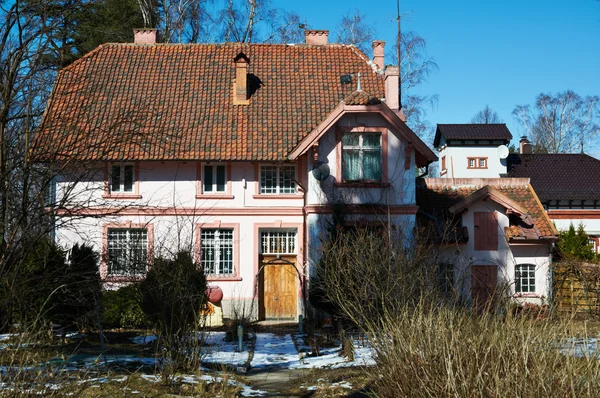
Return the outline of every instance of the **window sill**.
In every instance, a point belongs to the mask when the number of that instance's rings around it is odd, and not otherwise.
[[[141,199],[143,195],[135,194],[105,194],[101,196],[104,199],[126,200],[132,200]]]
[[[385,182],[367,181],[362,182],[335,182],[334,185],[335,187],[346,188],[386,188],[390,187],[390,183]]]
[[[210,199],[227,200],[234,199],[234,195],[226,194],[220,194],[216,193],[218,194],[204,194],[196,195],[195,198],[198,199]]]
[[[516,298],[542,298],[542,295],[535,293],[516,293],[511,297]]]
[[[253,199],[301,199],[303,198],[303,194],[254,194],[256,195],[252,195]]]
[[[102,278],[102,282],[115,283],[133,282],[137,282],[142,281],[145,277],[145,275],[129,275],[131,276],[123,275],[107,275],[106,277]]]
[[[244,280],[240,277],[236,276],[221,277],[208,275],[206,276],[206,280],[210,282],[214,282],[225,281],[225,282],[232,281],[240,281]]]

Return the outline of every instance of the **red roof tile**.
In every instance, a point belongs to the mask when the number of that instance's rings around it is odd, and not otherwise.
[[[273,45],[228,43],[217,44],[165,45],[108,44],[101,46],[59,73],[33,152],[36,157],[72,157],[87,160],[284,160],[290,151],[344,99],[363,103],[384,97],[383,77],[373,69],[368,58],[353,46],[339,45]],[[233,105],[232,97],[235,72],[234,59],[241,51],[249,58],[248,73],[252,93],[249,105]],[[364,94],[355,95],[356,80],[344,84],[340,76],[355,75],[361,71],[361,85]]]

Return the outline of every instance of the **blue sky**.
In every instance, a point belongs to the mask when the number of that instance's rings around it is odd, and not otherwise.
[[[499,1],[477,0],[401,0],[401,14],[412,11],[402,19],[402,29],[417,31],[426,41],[428,55],[434,58],[439,68],[417,92],[424,94],[439,94],[439,101],[436,107],[428,110],[427,119],[432,123],[468,123],[477,111],[488,105],[498,113],[516,138],[523,133],[511,113],[516,104],[532,104],[540,92],[554,93],[570,89],[581,95],[600,95],[600,2],[593,0],[503,0]],[[364,14],[376,33],[376,38],[386,40],[388,46],[393,44],[396,33],[396,0],[365,1],[353,0],[304,0],[295,2],[272,0],[274,5],[297,12],[306,19],[311,28],[334,30],[341,16],[358,8]]]

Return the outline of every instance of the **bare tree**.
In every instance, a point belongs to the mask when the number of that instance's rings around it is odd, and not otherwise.
[[[351,44],[355,46],[366,54],[369,52],[371,44],[374,39],[375,33],[369,24],[365,20],[365,15],[360,13],[361,12],[357,9],[352,12],[349,12],[344,15],[336,27],[337,36],[337,42],[345,44]]]
[[[597,139],[600,134],[599,117],[599,104],[600,98],[596,96],[590,96],[582,97],[570,90],[555,95],[541,93],[536,99],[534,106],[526,105],[517,105],[513,111],[513,115],[521,124],[530,138],[536,151],[550,153],[570,153],[582,151],[588,146],[597,146]]]
[[[487,105],[486,107],[475,114],[475,116],[471,119],[471,123],[480,124],[488,124],[503,123],[502,119],[499,116],[496,112]]]

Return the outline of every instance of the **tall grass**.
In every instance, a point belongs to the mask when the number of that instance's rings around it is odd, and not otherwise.
[[[552,320],[536,321],[520,316],[479,315],[460,308],[423,303],[389,314],[380,322],[372,327],[366,326],[377,353],[377,367],[375,371],[379,376],[372,387],[378,397],[563,397],[600,396],[600,358],[594,354],[578,357],[568,354],[570,330],[568,320]]]

